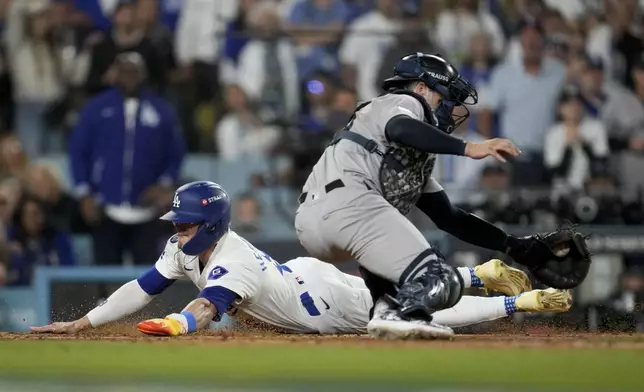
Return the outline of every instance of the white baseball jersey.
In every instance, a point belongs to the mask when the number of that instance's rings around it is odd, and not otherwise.
[[[201,290],[208,287],[220,286],[232,291],[241,298],[233,305],[239,310],[266,323],[297,333],[361,333],[365,331],[372,302],[369,292],[361,279],[343,273],[333,266],[312,258],[298,258],[281,265],[237,234],[231,231],[222,237],[201,272],[198,257],[186,255],[179,250],[175,236],[169,240],[155,267],[165,278],[190,280]],[[218,309],[222,314],[227,309]]]

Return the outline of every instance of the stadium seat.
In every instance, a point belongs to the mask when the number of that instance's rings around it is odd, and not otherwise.
[[[94,264],[94,257],[92,245],[92,240],[91,236],[87,235],[73,235],[72,238],[72,244],[77,261],[79,266],[88,266]]]

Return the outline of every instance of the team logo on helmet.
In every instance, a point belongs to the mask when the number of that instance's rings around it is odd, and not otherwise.
[[[202,206],[206,206],[208,204],[208,200],[206,199],[202,199],[201,202]]]
[[[175,195],[173,201],[173,207],[175,208],[179,208],[180,206],[180,200],[178,194],[179,193],[175,193]]]

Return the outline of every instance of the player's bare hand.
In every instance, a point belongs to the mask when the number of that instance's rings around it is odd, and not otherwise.
[[[81,319],[69,322],[56,322],[48,325],[42,326],[30,327],[30,331],[37,333],[69,334],[75,334],[89,326],[89,320],[85,317]]]
[[[506,162],[505,156],[518,156],[521,152],[512,142],[506,139],[496,138],[480,142],[467,142],[464,155],[470,158],[479,160],[491,156],[502,162]]]

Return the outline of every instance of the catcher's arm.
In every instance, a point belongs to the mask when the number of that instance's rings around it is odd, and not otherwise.
[[[140,277],[125,284],[117,290],[104,302],[93,309],[85,316],[77,320],[69,322],[58,322],[43,326],[35,327],[30,328],[32,332],[43,333],[73,334],[85,329],[96,327],[110,322],[117,321],[141,309],[151,301],[156,295],[160,293],[172,284],[175,280],[166,278],[154,267]]]
[[[137,329],[142,332],[150,335],[173,336],[177,336],[191,333],[208,326],[212,320],[219,320],[221,316],[232,304],[236,300],[240,298],[236,293],[226,288],[219,286],[214,286],[203,289],[198,298],[192,301],[179,313],[174,313],[169,315],[162,319],[153,319],[142,321],[137,325]]]
[[[448,233],[468,243],[491,250],[500,251],[504,251],[508,235],[502,229],[487,221],[477,216],[463,210],[453,205],[449,199],[445,191],[441,189],[437,192],[423,193],[417,203],[417,207],[429,217],[439,229]]]

